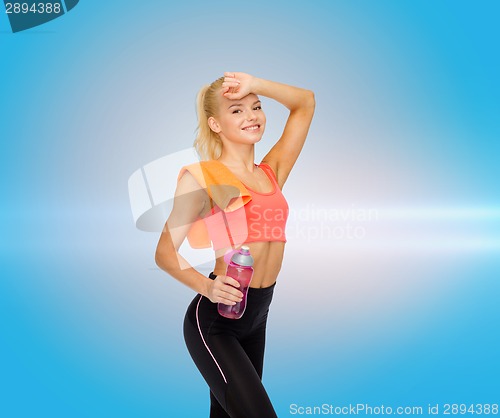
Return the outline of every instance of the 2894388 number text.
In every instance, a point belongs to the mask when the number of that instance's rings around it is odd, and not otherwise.
[[[42,3],[5,3],[6,9],[6,14],[18,14],[37,13],[41,14],[45,13],[52,14],[52,13],[57,14],[61,13],[61,5],[59,2],[55,3]]]
[[[499,412],[499,404],[443,404],[443,414],[448,415],[455,415],[459,414],[462,415],[466,414],[485,415],[490,415],[488,414],[497,415]]]

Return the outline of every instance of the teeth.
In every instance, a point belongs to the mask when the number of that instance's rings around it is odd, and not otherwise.
[[[245,130],[251,131],[256,130],[260,127],[257,125],[253,126],[249,127],[243,129]]]

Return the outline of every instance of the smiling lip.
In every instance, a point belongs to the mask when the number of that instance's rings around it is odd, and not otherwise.
[[[251,131],[256,131],[260,129],[260,125],[253,125],[249,126],[241,129],[243,130],[253,132]]]

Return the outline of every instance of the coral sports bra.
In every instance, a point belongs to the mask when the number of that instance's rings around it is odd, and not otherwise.
[[[250,194],[251,198],[247,203],[233,211],[224,211],[214,204],[210,212],[203,218],[214,250],[231,247],[235,247],[245,243],[277,241],[286,242],[285,228],[289,210],[287,202],[279,187],[275,174],[269,165],[263,163],[254,166],[261,168],[270,180],[274,189],[267,193],[260,193],[243,184]]]

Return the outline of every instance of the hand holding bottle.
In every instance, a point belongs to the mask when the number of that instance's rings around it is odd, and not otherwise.
[[[210,283],[208,285],[207,297],[211,302],[216,303],[221,303],[232,306],[241,301],[243,297],[243,293],[239,290],[240,284],[238,281],[231,277],[223,275],[218,275],[214,280],[210,280]]]
[[[227,268],[226,275],[225,277],[231,278],[238,283],[238,287],[241,291],[243,296],[240,301],[230,305],[219,302],[218,307],[219,314],[227,318],[234,319],[238,319],[242,317],[245,311],[248,291],[253,274],[253,268],[252,268],[254,260],[250,253],[248,246],[242,246],[238,251],[234,251]]]

